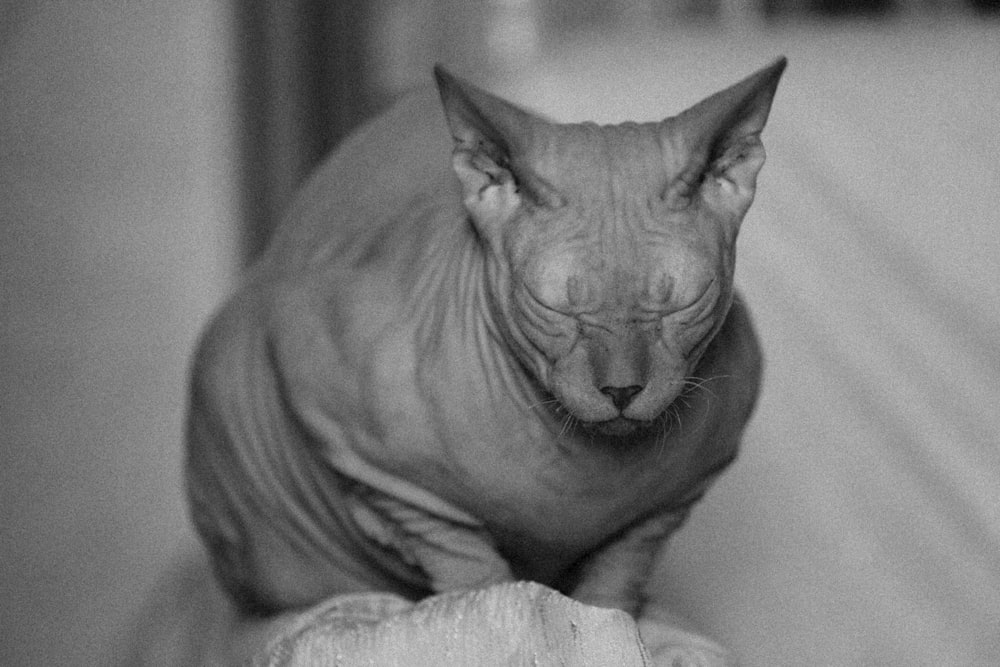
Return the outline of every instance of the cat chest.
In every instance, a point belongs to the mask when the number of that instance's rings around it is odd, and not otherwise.
[[[470,479],[480,478],[479,498],[489,498],[489,502],[480,502],[480,517],[512,540],[512,546],[571,552],[586,552],[641,518],[653,514],[673,512],[690,504],[700,493],[712,467],[702,464],[696,451],[683,451],[685,447],[698,449],[694,442],[675,442],[665,445],[674,449],[669,452],[635,452],[633,460],[624,462],[588,451],[578,452],[571,458],[564,452],[551,452],[548,456],[526,457],[502,471],[480,469],[477,475],[469,474]]]
[[[692,399],[680,425],[673,422],[627,446],[595,442],[585,433],[561,432],[546,419],[539,406],[514,398],[518,392],[513,380],[483,362],[483,357],[458,344],[437,356],[397,341],[383,347],[372,376],[375,381],[368,408],[378,436],[368,441],[375,450],[367,454],[387,472],[413,482],[485,523],[503,552],[522,562],[547,561],[557,570],[641,518],[654,513],[676,511],[700,495],[706,480],[735,455],[736,433],[723,433],[716,427],[727,420],[714,413],[725,403],[725,389],[719,386],[711,404]]]

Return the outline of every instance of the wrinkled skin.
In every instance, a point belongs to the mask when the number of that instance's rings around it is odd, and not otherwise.
[[[784,62],[780,61],[677,116],[655,123],[609,126],[552,124],[439,70],[438,85],[451,141],[419,95],[373,123],[339,149],[305,188],[262,259],[206,331],[193,366],[187,473],[193,516],[220,579],[240,606],[260,614],[301,607],[338,593],[379,589],[411,597],[526,578],[560,588],[584,602],[621,608],[636,615],[649,642],[657,643],[656,619],[671,618],[643,589],[656,554],[718,473],[732,461],[758,391],[761,361],[750,319],[733,286],[736,237],[765,157],[759,138]]]
[[[625,436],[666,417],[667,410],[694,377],[701,356],[726,317],[732,299],[733,229],[685,211],[673,211],[660,196],[664,183],[641,174],[626,178],[622,192],[609,202],[606,196],[623,170],[611,168],[575,193],[571,191],[557,209],[516,215],[504,225],[492,277],[502,320],[511,324],[508,335],[523,363],[574,421],[597,432]],[[658,150],[653,127],[596,128],[577,127],[581,142],[596,134],[600,141],[591,155],[573,157],[589,164],[629,164],[631,156]]]

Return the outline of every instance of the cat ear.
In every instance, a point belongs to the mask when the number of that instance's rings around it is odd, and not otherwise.
[[[508,217],[524,201],[543,206],[559,205],[559,198],[552,187],[532,171],[530,164],[532,152],[545,146],[550,123],[447,72],[441,65],[435,65],[434,72],[448,126],[454,139],[453,167],[462,187],[465,205],[477,221]]]
[[[661,122],[661,137],[671,180],[664,192],[664,198],[672,208],[685,208],[697,196],[728,208],[740,218],[753,199],[757,175],[763,165],[765,156],[760,134],[764,128],[778,83],[788,61],[782,57],[738,83],[709,97],[678,115]]]

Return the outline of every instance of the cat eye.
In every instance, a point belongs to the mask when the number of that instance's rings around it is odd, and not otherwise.
[[[721,294],[717,280],[713,279],[699,291],[698,296],[692,300],[689,304],[676,311],[678,315],[684,314],[682,322],[685,326],[694,326],[700,324],[708,318],[713,312]]]

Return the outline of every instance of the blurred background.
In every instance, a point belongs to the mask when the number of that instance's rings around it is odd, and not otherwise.
[[[374,0],[367,2],[332,2],[328,0],[299,0],[287,3],[245,3],[237,13],[235,38],[241,65],[240,101],[245,177],[247,231],[241,250],[249,258],[257,252],[300,178],[351,128],[410,87],[427,83],[429,68],[436,62],[445,62],[470,79],[499,86],[542,64],[580,40],[592,40],[587,53],[609,52],[635,33],[662,32],[664,41],[676,35],[711,33],[710,42],[725,34],[779,33],[788,26],[822,23],[863,31],[917,22],[928,23],[997,18],[1000,0]]]
[[[434,0],[195,2],[191,0],[6,0],[0,7],[0,665],[107,664],[135,617],[158,585],[170,586],[170,565],[194,543],[186,517],[180,472],[187,363],[197,333],[245,264],[258,253],[299,181],[352,128],[411,86],[427,84],[431,63],[443,60],[462,75],[558,114],[669,115],[790,49],[795,77],[795,46],[810,42],[829,57],[886,42],[875,58],[891,58],[891,47],[901,41],[927,56],[926,66],[961,67],[961,57],[932,50],[960,48],[969,30],[981,45],[1000,38],[997,0]],[[690,69],[691,86],[670,109],[648,91],[630,99],[636,80],[629,63],[666,43],[691,46],[729,44],[728,65]],[[587,58],[620,90],[588,104]],[[742,44],[759,44],[758,53],[739,53]],[[863,99],[878,105],[877,89]]]

